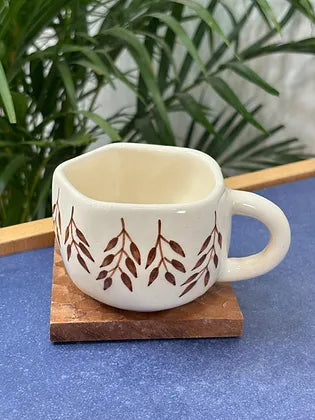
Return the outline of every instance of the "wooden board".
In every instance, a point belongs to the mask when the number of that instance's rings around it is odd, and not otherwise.
[[[235,176],[225,179],[225,183],[229,188],[246,190],[250,191],[256,189],[293,181],[310,177],[315,175],[315,159],[310,159],[302,161],[263,170]],[[0,256],[16,252],[19,252],[30,249],[34,249],[53,245],[54,239],[53,226],[51,217],[41,220],[25,223],[18,225],[0,229]]]
[[[54,253],[54,261],[50,326],[50,339],[54,342],[81,341],[116,340],[171,338],[224,337],[241,336],[243,327],[243,317],[232,288],[228,283],[214,285],[207,293],[196,300],[181,307],[168,310],[150,313],[134,312],[116,309],[101,303],[86,295],[77,288],[67,274],[57,246]]]
[[[47,218],[3,228],[0,229],[0,256],[28,250],[52,246],[54,242],[54,234],[52,217]]]
[[[235,176],[225,179],[226,185],[230,188],[250,191],[258,189],[295,181],[315,176],[315,158],[313,159],[301,161],[279,166],[258,171]]]

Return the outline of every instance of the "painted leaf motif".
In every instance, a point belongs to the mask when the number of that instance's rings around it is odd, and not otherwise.
[[[94,260],[88,249],[86,247],[81,241],[79,244],[79,247],[84,254],[93,262],[94,262]]]
[[[108,272],[106,271],[108,270],[102,270],[99,274],[97,278],[95,279],[98,280],[106,278]]]
[[[147,268],[151,265],[154,260],[156,256],[156,247],[153,247],[149,252],[147,259],[146,266],[145,268]]]
[[[110,254],[106,256],[103,261],[100,267],[104,267],[112,263],[112,262],[114,258],[114,254]]]
[[[198,254],[199,255],[206,249],[210,242],[212,235],[211,233],[206,239],[203,244]]]
[[[114,248],[116,245],[118,241],[118,237],[114,237],[116,238],[112,238],[109,242],[104,250],[104,252],[106,252]]]
[[[72,245],[68,244],[67,249],[67,258],[68,262],[71,256],[71,246]],[[58,236],[59,238],[59,235]]]
[[[181,297],[185,295],[187,293],[196,285],[198,280],[195,280],[195,281],[189,284],[181,294],[179,297]]]
[[[171,262],[172,266],[179,271],[183,273],[187,272],[186,271],[184,265],[180,262],[178,260],[172,259]]]
[[[157,267],[153,269],[150,274],[149,279],[148,286],[149,286],[155,281],[158,276],[159,272],[159,267]]]
[[[138,248],[134,242],[131,242],[130,247],[130,251],[134,259],[137,263],[139,266],[141,263],[141,257],[140,252]]]
[[[52,208],[52,213],[54,213],[56,208],[56,203],[55,203]]]
[[[218,263],[218,257],[216,253],[214,256],[214,260],[213,258],[214,262],[214,264],[217,269]]]
[[[61,233],[61,215],[59,211],[58,213],[58,225],[60,233]]]
[[[169,244],[173,251],[174,251],[180,255],[184,257],[185,257],[185,254],[181,246],[176,242],[172,240],[170,240]]]
[[[125,261],[126,266],[133,276],[137,278],[137,272],[136,267],[133,261],[130,257],[127,257]]]
[[[66,244],[67,240],[68,242],[69,236],[70,226],[68,225],[66,229],[65,235],[65,239],[64,244]]]
[[[166,272],[165,274],[165,278],[167,281],[175,286],[176,284],[175,276],[171,273],[170,272]]]
[[[131,292],[133,291],[132,284],[132,283],[129,277],[126,273],[122,272],[121,275],[121,279],[125,285]]]
[[[193,268],[192,270],[193,270],[200,266],[204,261],[207,255],[208,254],[204,254],[197,262]]]
[[[189,283],[195,279],[199,274],[199,272],[192,274],[185,282],[180,285],[182,286]]]
[[[207,269],[204,279],[204,285],[207,286],[209,282],[210,277],[210,273]]]
[[[103,290],[107,290],[110,286],[111,288],[112,282],[112,278],[109,277],[105,279],[104,282]]]
[[[218,236],[218,242],[221,249],[222,247],[222,235],[219,231]]]
[[[89,273],[90,273],[90,272],[86,264],[86,263],[80,254],[77,254],[77,258],[82,267]]]
[[[76,229],[76,234],[81,241],[86,245],[89,246],[89,244],[86,239],[83,233],[77,228]]]

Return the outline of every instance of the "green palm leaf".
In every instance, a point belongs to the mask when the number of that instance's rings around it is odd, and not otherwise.
[[[216,131],[214,127],[207,118],[203,111],[203,110],[199,103],[190,95],[186,93],[187,94],[180,94],[179,93],[178,98],[182,104],[185,110],[190,114],[194,121],[198,122],[200,124],[204,127],[211,133],[220,138],[219,134]]]
[[[222,68],[226,68],[230,69],[234,72],[250,82],[260,87],[268,93],[277,96],[279,95],[279,92],[265,81],[259,75],[246,65],[244,63],[240,62],[232,62],[223,66]]]
[[[105,119],[93,112],[87,111],[79,111],[81,114],[88,118],[96,124],[109,136],[112,141],[117,141],[121,140],[121,138],[117,130],[113,128],[111,124],[108,123]]]
[[[207,78],[207,80],[211,86],[220,97],[235,109],[255,127],[264,132],[268,134],[267,130],[255,119],[253,117],[251,113],[247,111],[245,107],[240,101],[235,92],[231,89],[227,83],[220,78],[211,76]]]
[[[229,46],[229,41],[218,23],[214,18],[212,14],[204,7],[199,3],[193,0],[171,0],[174,2],[182,4],[195,11],[199,18],[204,21],[207,25],[223,39],[227,46],[228,44]]]
[[[16,123],[16,118],[13,103],[12,98],[7,81],[3,67],[1,61],[0,62],[0,96],[2,100],[3,105],[6,111],[8,118],[11,123]]]
[[[158,80],[159,86],[162,92],[163,92],[167,84],[167,80],[169,72],[169,67],[170,61],[165,50],[162,50],[159,66],[158,76]],[[170,52],[172,53],[174,48],[176,37],[176,32],[170,25],[165,34],[164,40],[166,45],[168,46]],[[172,8],[172,14],[171,18],[176,22],[180,21],[183,11],[183,5],[179,4],[174,4]],[[156,18],[155,21],[159,21]]]
[[[255,5],[261,14],[268,25],[268,26],[272,27],[273,24],[274,26],[279,33],[281,31],[281,27],[274,13],[267,0],[252,0]]]
[[[137,63],[140,71],[149,91],[151,92],[152,98],[158,110],[164,125],[168,136],[165,140],[167,144],[174,145],[175,141],[170,124],[166,109],[159,90],[151,65],[150,58],[145,48],[136,36],[131,32],[122,28],[115,28],[106,30],[106,34],[119,39],[130,45],[130,52]]]
[[[310,38],[299,41],[286,43],[282,44],[282,43],[271,44],[267,46],[249,49],[241,54],[241,58],[244,60],[255,58],[260,56],[272,54],[277,53],[294,53],[311,54],[315,54],[315,38]]]
[[[212,33],[212,28],[207,25],[204,21],[200,21],[200,22],[195,31],[192,41],[197,50],[198,49],[204,36],[207,32]],[[193,62],[193,57],[187,52],[184,59],[180,70],[179,77],[180,82],[182,85],[185,81],[189,71]],[[211,0],[209,4],[207,9],[212,15],[218,2],[218,0]]]
[[[166,24],[167,24],[178,37],[186,48],[189,53],[198,65],[205,76],[207,74],[205,66],[196,49],[193,43],[190,39],[187,33],[184,29],[179,23],[176,19],[169,15],[165,15],[158,13],[156,13],[151,16],[155,17]]]

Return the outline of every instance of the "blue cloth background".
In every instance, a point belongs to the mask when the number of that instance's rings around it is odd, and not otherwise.
[[[52,248],[44,249],[2,257],[0,263],[0,420],[27,419],[189,419],[315,419],[315,178],[262,190],[258,192],[281,206],[288,216],[292,230],[292,245],[287,257],[276,269],[260,278],[234,284],[245,319],[244,336],[239,339],[206,339],[54,344],[49,342],[49,317],[52,259]],[[267,242],[267,232],[260,223],[246,218],[237,217],[233,223],[232,255],[245,255],[261,248]]]

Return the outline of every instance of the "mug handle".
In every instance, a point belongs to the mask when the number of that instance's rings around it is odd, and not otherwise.
[[[232,202],[232,214],[242,215],[252,217],[264,223],[270,233],[270,240],[266,247],[260,252],[246,257],[236,258],[227,258],[221,269],[218,282],[229,282],[243,280],[261,275],[272,269],[279,264],[286,254],[289,248],[291,239],[290,227],[287,219],[282,210],[273,203],[265,198],[253,193],[235,190],[227,190]]]

